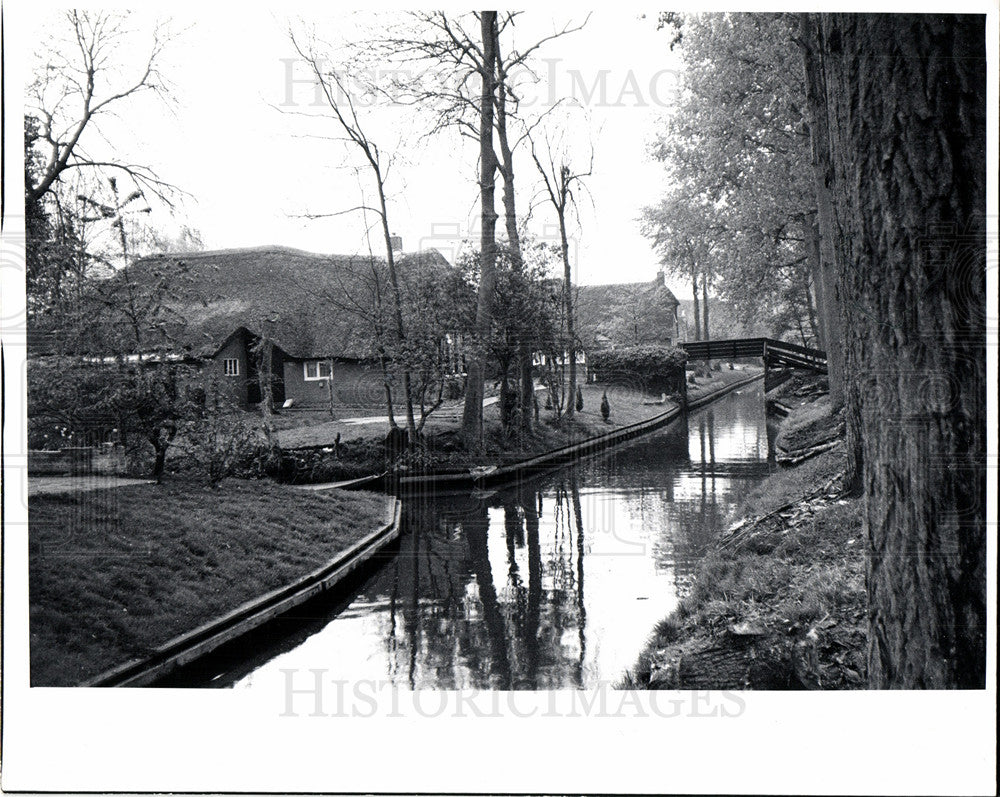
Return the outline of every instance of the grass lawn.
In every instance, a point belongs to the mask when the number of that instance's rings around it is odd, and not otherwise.
[[[336,491],[315,494],[262,481],[243,482],[230,479],[214,490],[197,484],[180,482],[51,495],[36,495],[29,498],[31,686],[70,686],[150,651],[153,647],[312,571],[385,522],[388,498],[376,494]]]
[[[859,500],[840,497],[836,478],[842,469],[843,449],[838,446],[795,467],[776,472],[747,497],[734,514],[745,521],[724,535],[698,568],[690,590],[676,611],[658,624],[638,661],[621,685],[629,688],[718,689],[861,688],[865,683],[867,641],[864,543]],[[809,443],[808,429],[816,437],[829,434],[829,404],[823,399],[804,403],[781,424],[804,443]]]

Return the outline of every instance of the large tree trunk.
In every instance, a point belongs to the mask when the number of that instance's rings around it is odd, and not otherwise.
[[[816,316],[815,330],[817,337],[817,346],[821,349],[825,349],[828,335],[827,323],[824,313],[825,304],[820,249],[819,231],[816,214],[812,213],[803,221],[803,228],[809,272],[809,281],[812,286],[812,294],[815,299]],[[812,304],[810,308],[812,321]]]
[[[834,172],[831,152],[823,50],[820,32],[811,14],[800,14],[800,40],[804,55],[806,92],[812,153],[812,170],[816,190],[818,234],[817,244],[819,261],[816,273],[817,296],[821,297],[819,305],[824,333],[823,347],[827,353],[828,378],[831,404],[836,411],[844,403],[844,362],[842,313],[836,286],[838,232],[833,207]],[[855,455],[852,460],[858,460],[858,466],[854,468],[854,476],[860,473],[860,461]]]
[[[870,625],[869,678],[874,687],[917,688],[983,687],[985,678],[986,593],[985,370],[985,62],[984,18],[973,15],[822,15],[820,19],[835,177],[834,212],[844,236],[838,283],[844,305],[853,308],[849,325],[848,372],[861,420]]]
[[[477,305],[476,322],[477,340],[470,354],[463,418],[463,437],[467,448],[477,448],[481,441],[482,429],[485,367],[484,344],[490,331],[495,283],[495,226],[497,218],[494,201],[496,161],[493,147],[496,11],[482,11],[481,16],[481,29],[483,45],[483,62],[481,70],[480,127],[480,190],[481,212],[480,282]]]

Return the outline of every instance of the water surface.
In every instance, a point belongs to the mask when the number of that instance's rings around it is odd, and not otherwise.
[[[731,394],[650,436],[512,487],[488,492],[404,497],[402,539],[348,593],[311,609],[312,617],[271,625],[267,642],[249,659],[205,676],[207,683],[241,689],[270,688],[282,681],[281,669],[325,669],[331,679],[387,681],[402,688],[457,688],[536,689],[585,688],[618,680],[635,659],[656,622],[673,610],[697,562],[727,521],[727,512],[771,469],[760,385]]]

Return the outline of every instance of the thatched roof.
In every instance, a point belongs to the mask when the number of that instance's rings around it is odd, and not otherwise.
[[[586,348],[604,348],[617,345],[631,345],[676,342],[675,311],[679,301],[659,277],[650,282],[579,286],[576,290],[575,310],[579,337]]]
[[[364,304],[374,289],[386,292],[385,263],[367,256],[321,255],[283,247],[270,246],[144,257],[132,267],[140,279],[163,273],[171,285],[170,306],[183,321],[173,325],[172,336],[178,345],[198,355],[211,355],[237,328],[244,327],[254,334],[266,332],[289,356],[303,358],[334,357],[352,359],[368,358],[374,354],[369,328],[355,310]],[[434,249],[398,255],[396,260],[404,294],[416,277],[451,267],[440,253]]]

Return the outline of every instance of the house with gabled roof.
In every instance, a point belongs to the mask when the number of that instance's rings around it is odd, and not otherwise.
[[[175,348],[204,364],[204,373],[223,388],[238,405],[249,406],[262,400],[258,367],[262,342],[269,344],[272,397],[277,406],[290,399],[295,405],[332,403],[347,406],[376,405],[384,401],[384,389],[375,342],[361,315],[370,291],[385,291],[384,262],[372,257],[314,254],[285,247],[271,246],[145,257],[131,267],[140,281],[144,272],[176,268],[177,280],[169,301],[173,316],[179,319],[168,332]],[[420,280],[430,279],[453,267],[434,249],[395,256],[403,294]]]
[[[653,281],[599,285],[582,285],[576,288],[575,304],[577,335],[585,351],[635,345],[656,344],[669,346],[678,344],[680,336],[678,313],[679,301],[665,283],[665,275],[661,270]]]

